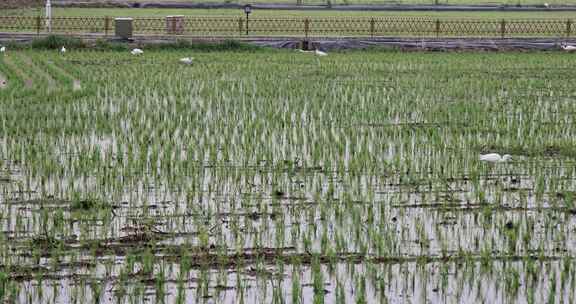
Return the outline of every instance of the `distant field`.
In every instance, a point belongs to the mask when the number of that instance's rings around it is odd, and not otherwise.
[[[428,5],[432,4],[453,5],[504,5],[513,6],[520,5],[524,6],[529,5],[543,5],[546,3],[551,6],[568,5],[576,5],[576,0],[202,0],[196,2],[209,3],[234,3],[238,4],[251,3],[285,3],[310,5],[325,4],[341,5],[366,4],[375,4],[386,5],[403,4],[412,5],[417,4]],[[2,0],[0,3],[0,8],[29,7],[44,3],[46,0]],[[186,0],[129,0],[130,3],[136,2],[147,3],[180,2],[191,2]],[[82,0],[80,1],[71,1],[74,2],[106,3],[103,5],[108,5],[115,2],[123,4],[127,4],[127,1],[110,0],[106,1],[100,0]]]
[[[392,0],[394,1],[388,0],[301,0],[300,3],[305,4],[312,4],[325,3],[329,2],[333,4],[406,4],[448,4],[452,5],[469,4],[516,5],[540,5],[546,3],[550,5],[576,5],[576,0]],[[230,0],[226,1],[222,0],[203,0],[201,2],[241,3],[296,3],[298,0]],[[131,0],[131,2],[186,2],[186,0]],[[82,2],[104,2],[100,0],[82,0]]]
[[[254,10],[251,16],[255,17],[272,16],[395,16],[418,17],[428,16],[437,17],[472,18],[527,19],[525,18],[553,19],[560,18],[565,19],[572,18],[576,18],[576,12],[419,12],[411,11],[401,12],[379,11],[337,11],[329,10],[319,11],[263,10]],[[111,8],[92,9],[90,8],[56,8],[52,11],[54,16],[109,16],[113,17],[124,16],[148,16],[152,17],[156,16],[179,15],[222,15],[226,16],[235,15],[243,15],[242,11],[235,9],[133,9]],[[43,14],[43,10],[35,9],[17,9],[15,10],[1,10],[0,15],[34,15]]]

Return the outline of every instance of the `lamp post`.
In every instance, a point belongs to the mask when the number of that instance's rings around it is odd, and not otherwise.
[[[48,30],[49,33],[51,33],[51,16],[52,18],[51,9],[51,2],[52,1],[48,0],[46,2],[46,13],[45,11],[46,17],[46,26]]]
[[[250,4],[246,4],[243,9],[244,9],[244,13],[246,14],[246,35],[250,34],[249,33],[249,16],[252,11],[252,8]]]

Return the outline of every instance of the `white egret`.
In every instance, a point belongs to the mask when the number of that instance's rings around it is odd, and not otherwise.
[[[194,58],[192,57],[187,57],[179,59],[179,62],[183,64],[190,65],[193,63]]]
[[[314,55],[321,56],[325,56],[329,55],[327,53],[320,50],[316,49],[314,53],[316,54]]]
[[[503,156],[499,156],[501,155],[497,153],[490,153],[488,154],[480,155],[479,159],[480,161],[491,162],[505,162],[512,159],[512,156],[508,154],[504,154]]]
[[[133,55],[139,55],[143,54],[143,50],[139,49],[140,48],[136,48],[132,50],[131,53]]]
[[[567,43],[563,43],[562,42],[561,47],[564,51],[573,52],[571,51],[576,51],[576,46],[570,45],[565,44]]]
[[[66,49],[63,45],[61,49],[60,48],[60,53],[62,53],[62,54],[66,53],[67,50]]]
[[[311,51],[300,49],[298,49],[299,52],[306,53],[313,53],[314,55],[321,56],[325,56],[329,55],[327,53],[317,49],[313,50],[315,51]]]

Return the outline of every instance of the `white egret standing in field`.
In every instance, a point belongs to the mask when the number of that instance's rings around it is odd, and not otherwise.
[[[306,53],[314,53],[314,55],[319,56],[325,56],[329,55],[327,53],[317,49],[313,50],[315,51],[311,51],[300,49],[298,49],[299,52]]]
[[[488,154],[480,155],[480,161],[491,162],[505,162],[512,159],[512,156],[508,154],[504,154],[503,156],[499,156],[501,155],[497,153],[490,153]]]
[[[187,57],[179,59],[179,62],[183,64],[190,65],[193,63],[194,58],[192,57]]]
[[[139,49],[140,48],[136,48],[132,50],[131,53],[133,55],[139,55],[143,54],[143,50]]]
[[[63,45],[61,49],[60,48],[60,53],[62,53],[62,54],[66,53],[67,50],[66,49]]]
[[[561,48],[565,51],[571,52],[576,51],[576,46],[570,45],[565,44],[567,43],[562,43],[561,46]]]
[[[314,51],[315,55],[320,56],[325,56],[329,55],[327,53],[317,49]]]
[[[316,57],[316,61],[319,67],[320,67],[320,61],[318,57],[321,57],[329,55],[327,53],[320,50],[316,48],[314,51],[310,51],[301,49],[299,49],[299,52],[306,53],[311,53],[315,55]]]

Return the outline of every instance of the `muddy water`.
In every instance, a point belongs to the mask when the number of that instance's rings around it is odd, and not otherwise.
[[[2,224],[9,254],[5,270],[18,282],[20,300],[32,299],[36,302],[93,301],[95,289],[103,303],[158,301],[158,293],[169,304],[182,296],[187,302],[236,303],[241,294],[247,303],[268,302],[275,298],[292,299],[295,291],[306,304],[321,296],[327,304],[343,298],[345,303],[359,300],[359,288],[367,301],[457,303],[471,299],[494,302],[525,301],[530,297],[538,298],[547,297],[552,284],[556,284],[556,296],[566,300],[574,297],[570,288],[574,273],[565,259],[574,253],[576,240],[568,227],[576,225],[572,210],[553,204],[560,197],[555,193],[544,194],[545,205],[534,201],[533,182],[529,176],[488,173],[480,179],[490,201],[504,193],[499,204],[470,202],[467,196],[473,191],[467,177],[457,178],[448,182],[417,185],[399,183],[396,178],[366,181],[360,189],[373,188],[375,193],[373,202],[315,202],[313,192],[275,193],[257,199],[245,193],[222,192],[201,193],[191,199],[204,207],[191,207],[186,194],[171,191],[163,185],[142,184],[120,196],[137,198],[90,209],[76,206],[71,202],[48,198],[40,199],[37,192],[19,192],[18,185],[24,181],[17,166],[8,164],[2,171]],[[234,189],[235,183],[214,177],[211,181],[224,191]],[[315,172],[302,177],[327,181],[327,174]],[[184,259],[189,261],[190,272],[186,275],[179,274]],[[143,272],[145,259],[141,256],[148,256],[152,271]],[[206,175],[218,176],[217,169],[206,168]],[[301,288],[295,290],[293,276],[297,273]],[[511,232],[518,232],[518,242],[511,242]],[[322,291],[318,290],[317,274],[321,273]],[[129,258],[134,260],[131,272],[126,270]],[[312,272],[314,262],[320,264],[320,272]],[[346,217],[337,216],[338,210],[352,214]],[[46,191],[53,192],[56,185],[47,184]],[[324,215],[321,204],[331,205]],[[73,184],[91,184],[95,181],[85,180]],[[345,187],[343,178],[335,194]],[[202,232],[206,234],[206,248],[201,239]],[[510,286],[499,286],[501,281],[510,281]],[[308,234],[311,244],[302,243]],[[32,184],[30,189],[39,189],[40,185]],[[345,243],[336,250],[336,242]],[[365,220],[356,222],[355,215]],[[252,180],[266,179],[262,175]]]

